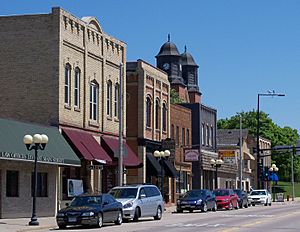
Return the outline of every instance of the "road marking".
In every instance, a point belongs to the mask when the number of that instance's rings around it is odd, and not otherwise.
[[[174,224],[169,224],[164,226],[167,227],[213,227],[215,228],[225,226],[225,224],[208,224],[206,223],[202,224],[198,224],[186,223],[188,224],[180,223],[176,223]]]
[[[254,217],[252,218],[259,217],[268,217],[266,218],[270,217],[274,217],[274,215],[261,215],[257,214],[245,215],[237,215],[239,214],[235,215],[231,215],[231,214],[229,215],[221,215],[221,217],[242,217],[240,218],[249,217]]]
[[[260,224],[269,222],[272,218],[273,217],[267,217],[269,218],[265,218],[265,220],[261,220],[254,222],[242,225],[236,225],[231,227],[233,228],[230,228],[226,229],[220,231],[222,232],[232,232],[238,230],[240,230],[242,228],[251,228],[253,226]],[[299,214],[300,212],[300,211],[296,211],[296,212],[284,214],[285,215],[280,215],[276,216],[276,219],[287,217],[292,215]]]

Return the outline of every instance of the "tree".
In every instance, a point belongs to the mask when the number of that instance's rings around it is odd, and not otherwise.
[[[180,98],[180,97],[177,91],[173,89],[171,89],[170,94],[170,99],[172,104],[175,104],[184,103],[184,100]]]
[[[261,111],[260,114],[260,136],[265,138],[271,141],[272,147],[279,145],[295,145],[296,141],[300,138],[297,130],[286,126],[282,128],[273,122],[269,115]],[[257,112],[254,110],[247,112],[241,112],[229,118],[223,119],[218,120],[217,125],[219,129],[240,129],[240,115],[243,121],[242,126],[248,129],[250,134],[255,138],[257,133]],[[291,160],[291,155],[290,151],[278,152],[280,151],[272,151],[272,162],[276,164],[279,168],[279,174],[282,179],[290,180]],[[300,159],[297,155],[294,159],[295,180],[299,180],[300,176]]]

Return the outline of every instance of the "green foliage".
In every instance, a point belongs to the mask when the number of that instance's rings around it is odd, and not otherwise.
[[[170,95],[170,99],[172,104],[175,104],[184,103],[184,100],[180,98],[178,92],[176,90],[172,89],[171,88]]]
[[[279,145],[295,145],[296,141],[300,138],[297,130],[286,126],[282,128],[273,122],[269,115],[261,111],[259,117],[260,115],[260,136],[265,138],[271,141],[272,147]],[[256,139],[257,129],[257,113],[254,109],[253,111],[237,113],[237,114],[229,118],[223,119],[218,120],[218,125],[217,123],[219,129],[240,129],[240,116],[242,116],[242,124],[243,128],[247,128],[252,136]],[[277,167],[279,167],[279,175],[281,180],[290,180],[291,174],[291,151],[272,151],[272,163],[276,163]],[[294,166],[295,180],[300,181],[300,157],[294,155]]]

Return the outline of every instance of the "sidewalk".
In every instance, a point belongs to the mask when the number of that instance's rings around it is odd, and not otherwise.
[[[30,218],[26,218],[6,219],[0,219],[0,231],[3,232],[27,232],[36,231],[44,229],[58,228],[57,226],[55,217],[40,217],[39,219],[38,217],[39,225],[40,226],[29,226],[28,224],[30,220]],[[171,213],[176,211],[176,206],[173,204],[169,204],[165,206],[165,212],[163,213]]]

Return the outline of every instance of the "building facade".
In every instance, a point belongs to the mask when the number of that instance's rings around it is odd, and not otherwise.
[[[155,150],[162,151],[166,149],[163,146],[162,142],[170,138],[170,85],[166,73],[156,68],[142,60],[138,60],[134,62],[127,62],[126,68],[127,102],[127,139],[128,143],[143,162],[145,168],[133,170],[133,174],[137,177],[135,183],[152,183],[158,185],[162,191],[161,182],[163,177],[163,189],[164,197],[167,202],[174,198],[174,179],[176,176],[176,171],[174,167],[174,153],[166,160],[158,160],[154,156]]]
[[[0,117],[13,119],[53,126],[57,127],[81,160],[81,168],[74,170],[64,167],[60,169],[60,180],[62,192],[59,198],[60,205],[64,206],[64,201],[72,199],[66,195],[68,179],[82,180],[85,192],[96,191],[105,192],[117,184],[117,174],[119,123],[121,119],[124,125],[123,136],[126,137],[126,109],[125,98],[122,98],[123,108],[122,119],[119,112],[120,98],[120,81],[125,82],[126,58],[126,44],[119,40],[103,32],[98,20],[93,17],[84,17],[80,19],[60,8],[55,8],[48,14],[27,15],[0,17],[1,50],[2,54],[0,58],[0,82],[1,86],[0,97],[0,103],[3,109],[0,113]],[[124,168],[141,167],[141,162],[124,140]],[[131,179],[130,172],[124,179]],[[122,92],[126,92],[126,87],[124,83]]]

